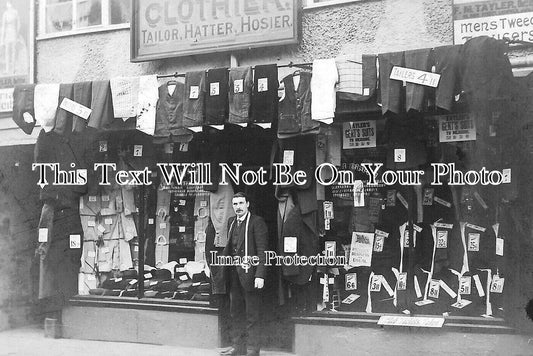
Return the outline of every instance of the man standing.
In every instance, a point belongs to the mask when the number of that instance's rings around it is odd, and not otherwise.
[[[238,256],[241,260],[247,256],[252,257],[257,256],[259,263],[255,266],[243,264],[229,267],[225,277],[229,285],[230,297],[230,308],[233,345],[219,354],[224,355],[243,355],[254,356],[259,355],[261,334],[260,323],[260,310],[262,303],[262,291],[264,287],[265,275],[265,251],[268,239],[267,227],[262,217],[249,213],[249,201],[244,193],[239,192],[232,197],[232,205],[236,215],[228,220],[228,241],[223,253],[224,256]]]

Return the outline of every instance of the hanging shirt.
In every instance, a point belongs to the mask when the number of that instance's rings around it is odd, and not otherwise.
[[[35,120],[46,132],[50,132],[53,128],[55,124],[55,117],[59,102],[59,84],[37,84],[35,87],[35,99],[34,103],[35,113]]]
[[[138,96],[137,119],[136,129],[149,135],[153,136],[155,131],[156,111],[157,100],[159,96],[158,89],[157,75],[147,75],[139,77],[139,92]]]
[[[117,77],[110,80],[111,91],[112,95],[114,116],[116,118],[121,118],[125,119],[131,117],[135,117],[137,113],[138,96],[140,80],[139,77]]]
[[[313,75],[311,81],[311,91],[312,95],[311,106],[311,116],[313,120],[322,122],[328,124],[332,124],[334,115],[335,115],[336,99],[335,85],[339,79],[336,64],[334,59],[323,59],[313,61]]]

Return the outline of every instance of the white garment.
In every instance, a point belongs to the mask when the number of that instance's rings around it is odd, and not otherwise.
[[[139,96],[139,91],[140,77],[119,77],[110,79],[110,84],[112,96],[114,115],[115,118],[128,118],[137,116],[137,111]]]
[[[158,83],[156,75],[148,75],[139,77],[139,90],[138,97],[137,116],[136,129],[152,136],[154,135],[155,129],[156,106],[158,99]]]
[[[362,55],[360,54],[355,56],[346,56],[338,57],[335,59],[337,67],[339,78],[337,89],[340,92],[350,93],[352,94],[363,95],[363,76]]]
[[[312,96],[311,103],[311,117],[313,120],[322,122],[328,124],[332,124],[336,106],[336,95],[335,86],[339,79],[339,77],[336,64],[334,59],[325,59],[321,60],[315,60],[313,63],[313,73],[311,81],[311,92]]]
[[[34,110],[36,123],[42,127],[47,132],[51,131],[55,125],[55,118],[58,106],[59,106],[59,84],[38,84],[35,86],[34,99]]]

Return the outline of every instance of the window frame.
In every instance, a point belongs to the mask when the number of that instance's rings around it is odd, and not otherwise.
[[[326,2],[316,2],[315,4],[314,0],[304,0],[303,8],[304,10],[311,9],[321,8],[326,7],[338,5],[342,5],[346,4],[355,3],[363,1],[364,0],[330,0]]]
[[[113,0],[100,0],[101,4],[101,24],[97,25],[81,27],[77,27],[76,20],[75,22],[77,11],[77,0],[70,0],[72,3],[72,29],[70,30],[46,33],[46,27],[47,21],[46,16],[46,12],[48,0],[41,0],[39,3],[39,26],[38,34],[36,39],[40,40],[68,36],[79,35],[98,32],[104,32],[125,29],[130,29],[131,17],[127,23],[111,24],[110,7],[110,2]]]

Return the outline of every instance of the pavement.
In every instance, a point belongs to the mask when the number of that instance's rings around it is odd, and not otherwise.
[[[218,356],[218,350],[211,350],[195,348],[188,348],[173,346],[146,344],[68,339],[61,339],[45,338],[44,330],[36,327],[24,327],[26,328],[13,329],[0,332],[0,356],[44,356],[70,356],[74,355],[79,356],[118,356],[131,355],[154,356]],[[291,353],[274,351],[261,351],[261,355],[266,356],[295,356]]]

